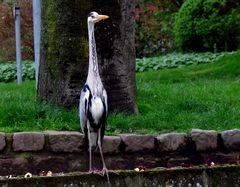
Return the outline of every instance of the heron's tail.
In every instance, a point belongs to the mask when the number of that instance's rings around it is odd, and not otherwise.
[[[90,135],[90,141],[91,145],[90,143],[92,150],[95,150],[96,149],[98,144],[97,143],[98,139],[98,135],[97,132],[91,132]]]
[[[85,144],[84,149],[87,150],[91,147],[89,146],[91,146],[92,151],[96,150],[98,146],[98,142],[97,144],[98,139],[97,132],[91,132],[90,135],[90,139],[88,139],[88,135],[86,132],[84,139],[84,146]],[[91,145],[89,143],[90,141]]]

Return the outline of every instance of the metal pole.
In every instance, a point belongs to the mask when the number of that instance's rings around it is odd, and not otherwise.
[[[34,33],[34,47],[35,65],[35,72],[36,88],[37,90],[38,80],[39,69],[40,59],[40,42],[41,20],[41,0],[34,0],[32,1],[33,9],[33,15]]]
[[[22,68],[21,59],[22,61],[21,52],[21,42],[20,25],[20,7],[15,6],[15,26],[16,42],[16,55],[17,71],[17,81],[20,86],[22,83]]]

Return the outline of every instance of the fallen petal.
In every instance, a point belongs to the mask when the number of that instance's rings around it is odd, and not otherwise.
[[[28,174],[27,172],[24,176],[24,178],[31,178],[32,176],[32,174],[28,172]]]
[[[140,168],[138,168],[133,169],[137,172],[141,171],[138,169]]]
[[[52,172],[50,171],[48,171],[46,176],[52,176]]]

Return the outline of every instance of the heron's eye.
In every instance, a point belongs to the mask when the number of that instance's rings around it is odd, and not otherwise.
[[[91,16],[92,20],[94,17],[95,16]]]

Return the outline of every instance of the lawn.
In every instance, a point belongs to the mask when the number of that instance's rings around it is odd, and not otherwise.
[[[129,116],[122,114],[110,114],[108,120],[108,125],[106,130],[106,134],[130,133],[142,133],[179,132],[187,132],[193,128],[212,129],[219,131],[240,127],[240,52],[232,54],[226,54],[219,58],[213,63],[186,66],[181,68],[169,69],[137,73],[138,103],[140,114]],[[14,83],[0,83],[0,90],[1,94],[0,103],[0,131],[8,132],[17,131],[30,131],[34,130],[38,131],[51,130],[80,130],[77,108],[69,110],[52,106],[46,103],[39,103],[35,101],[35,85],[34,81],[26,81],[22,86],[18,86]]]

